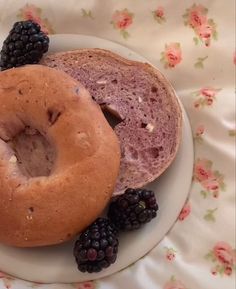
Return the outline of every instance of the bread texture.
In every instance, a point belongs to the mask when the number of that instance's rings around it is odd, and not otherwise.
[[[73,51],[62,52],[49,55],[43,58],[42,64],[65,72],[82,83],[88,90],[97,103],[102,106],[104,110],[112,112],[118,119],[118,123],[114,128],[121,144],[121,165],[115,193],[121,193],[128,187],[135,188],[143,186],[152,181],[162,174],[169,166],[175,158],[181,138],[182,126],[182,111],[174,91],[171,85],[160,72],[149,64],[132,61],[123,58],[107,50],[95,49],[81,49]]]
[[[64,72],[40,65],[32,65],[0,72],[0,242],[10,245],[22,247],[29,247],[49,245],[61,243],[70,239],[83,230],[97,218],[109,201],[114,189],[119,170],[120,158],[120,146],[116,135],[107,122],[99,106],[92,99],[89,93],[81,84]]]

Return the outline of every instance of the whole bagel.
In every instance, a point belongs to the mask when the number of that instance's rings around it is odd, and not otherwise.
[[[70,239],[85,228],[96,219],[106,206],[113,192],[119,170],[120,156],[119,144],[116,136],[104,117],[99,107],[92,99],[87,91],[82,85],[65,73],[39,65],[32,65],[0,72],[0,242],[10,245],[22,247],[30,247],[57,244]]]

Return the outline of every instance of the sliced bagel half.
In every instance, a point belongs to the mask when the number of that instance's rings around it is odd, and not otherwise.
[[[169,166],[175,158],[181,138],[182,126],[182,113],[180,105],[175,93],[170,83],[159,71],[149,64],[128,60],[118,55],[106,50],[98,49],[81,49],[73,51],[62,52],[49,55],[43,58],[42,64],[51,67],[62,70],[81,82],[89,91],[95,101],[102,106],[105,115],[110,113],[114,115],[116,119],[114,129],[121,143],[121,165],[119,175],[116,186],[115,193],[120,193],[129,187],[135,188],[143,186],[152,181],[162,174]]]

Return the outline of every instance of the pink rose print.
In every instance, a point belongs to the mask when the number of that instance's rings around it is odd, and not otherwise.
[[[133,22],[134,14],[129,12],[129,10],[127,9],[122,9],[124,10],[119,10],[115,11],[112,17],[111,25],[112,23],[114,28],[115,29],[120,30],[121,35],[126,39],[130,36],[126,29],[130,27]]]
[[[207,19],[206,14],[207,14],[207,10],[204,6],[200,5],[193,5],[192,8],[189,9],[188,17],[188,21],[189,25],[193,28],[198,27],[206,23],[207,23]]]
[[[219,91],[221,91],[221,89],[219,88],[208,87],[204,87],[198,91],[192,93],[193,97],[194,96],[199,98],[194,102],[194,107],[196,108],[200,108],[206,106],[212,106],[215,100],[216,100],[216,96]]]
[[[163,18],[164,14],[164,10],[163,7],[159,7],[155,12],[157,13],[155,13],[157,17]]]
[[[165,45],[165,51],[163,52],[161,52],[161,57],[160,61],[163,62],[165,68],[173,68],[182,61],[182,53],[180,43],[171,43]]]
[[[196,180],[201,183],[202,182],[207,180],[211,178],[212,177],[212,173],[211,169],[210,169],[212,165],[211,161],[209,161],[205,159],[201,159],[196,162],[194,170],[194,176],[195,180]]]
[[[186,10],[186,12],[183,16],[185,25],[188,26],[193,29],[197,37],[192,38],[197,45],[199,42],[199,40],[205,44],[206,46],[210,46],[211,40],[212,38],[216,40],[217,36],[216,25],[213,19],[208,19],[207,17],[208,9],[201,5],[197,5],[195,4],[190,7],[190,8]]]
[[[170,247],[165,247],[166,251],[166,259],[169,261],[174,261],[176,256],[176,250]]]
[[[75,283],[74,285],[75,289],[95,289],[95,283],[90,281],[82,283]]]
[[[179,215],[178,219],[181,221],[185,220],[189,215],[191,211],[191,207],[190,203],[187,202],[182,209]]]
[[[218,90],[219,89],[217,89],[206,87],[207,88],[202,88],[201,90],[201,94],[207,98],[214,98]]]
[[[199,36],[202,40],[204,43],[205,41],[205,45],[208,46],[210,45],[210,41],[213,33],[213,27],[206,23],[200,26],[196,27],[196,31]]]
[[[42,15],[42,10],[36,6],[32,4],[27,4],[22,8],[21,8],[19,13],[17,17],[23,20],[31,20],[37,23],[41,26],[42,31],[46,33],[47,34],[53,34],[54,32],[54,31],[50,23],[47,18],[42,18],[41,13]]]
[[[236,52],[234,52],[233,61],[233,62],[236,66]]]
[[[202,196],[205,198],[209,195],[211,195],[216,198],[218,198],[219,194],[220,191],[224,191],[225,189],[224,176],[218,171],[217,170],[213,171],[212,169],[212,165],[213,165],[211,161],[206,159],[198,159],[195,164],[194,171],[194,175],[193,179],[198,182],[199,182],[203,189],[201,192]]]
[[[156,21],[160,24],[161,24],[166,21],[164,10],[164,8],[160,6],[154,11],[152,11],[153,16]]]
[[[169,281],[165,284],[164,289],[187,289],[186,287],[181,281],[177,280],[173,277],[172,277],[170,281]]]
[[[205,129],[204,125],[199,125],[196,130],[196,136],[200,136],[203,135],[203,134],[205,130]]]
[[[211,178],[213,179],[208,180],[205,182],[203,182],[203,186],[209,191],[213,191],[214,192],[219,190],[219,183],[217,179],[215,178]]]
[[[219,275],[225,275],[229,276],[232,275],[233,270],[235,270],[236,258],[236,250],[231,247],[228,243],[222,241],[218,241],[215,245],[211,251],[206,255],[206,259],[210,260],[211,262],[215,263],[214,267],[210,270],[213,275],[221,274]]]
[[[203,142],[203,138],[202,137],[205,131],[205,126],[203,125],[199,125],[196,129],[194,138],[197,142],[201,143]]]
[[[0,271],[0,279],[2,280],[3,284],[6,289],[10,289],[12,288],[12,284],[15,279],[16,278],[12,277],[11,276],[4,273]]]
[[[216,244],[213,249],[213,251],[215,256],[222,264],[231,265],[235,264],[236,260],[236,253],[228,243],[222,241],[217,243]]]

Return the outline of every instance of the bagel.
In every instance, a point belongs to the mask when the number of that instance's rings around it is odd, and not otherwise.
[[[120,149],[118,139],[106,120],[99,106],[93,101],[88,92],[82,85],[65,73],[54,69],[39,65],[31,65],[0,72],[0,243],[21,247],[31,247],[49,245],[61,243],[70,239],[83,230],[96,219],[106,206],[113,192],[119,170],[120,156]]]
[[[80,49],[80,50],[61,52],[47,55],[42,60],[42,64],[64,71],[82,83],[89,91],[92,97],[102,106],[104,111],[113,113],[117,118],[114,129],[121,143],[121,165],[115,191],[117,194],[121,193],[127,188],[136,188],[141,187],[152,181],[161,175],[169,166],[174,160],[178,150],[182,134],[182,113],[180,105],[175,93],[171,85],[165,77],[159,71],[149,64],[128,60],[118,55],[107,50],[97,49]]]

